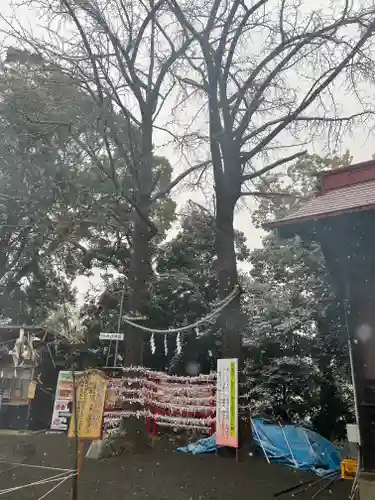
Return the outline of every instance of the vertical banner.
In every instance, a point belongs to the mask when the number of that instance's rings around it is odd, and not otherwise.
[[[32,380],[31,382],[30,380],[28,391],[28,399],[34,399],[35,397],[36,389],[37,385],[36,381]]]
[[[60,416],[60,413],[64,414],[64,413],[68,412],[68,403],[72,401],[73,395],[73,390],[72,371],[59,371],[55,395],[51,425],[51,430],[66,431],[68,430],[68,420],[66,416]],[[77,377],[83,372],[76,372]]]
[[[217,381],[216,404],[216,445],[225,446],[238,448],[238,359],[218,359],[217,364]]]
[[[80,440],[85,439],[92,440],[101,439],[102,431],[102,425],[104,406],[109,378],[98,370],[91,370],[80,377],[77,387],[76,399],[77,407],[76,409],[77,417],[73,414],[70,421],[69,434],[69,438],[75,438],[75,422],[77,419],[77,435]]]

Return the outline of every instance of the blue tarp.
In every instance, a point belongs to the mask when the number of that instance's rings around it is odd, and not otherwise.
[[[308,470],[322,476],[335,471],[339,471],[342,458],[340,450],[329,441],[313,431],[301,427],[296,425],[289,424],[281,427],[276,424],[272,424],[266,423],[262,418],[253,419],[253,436],[254,444],[260,449],[263,447],[268,456],[271,461],[276,462],[283,463],[291,467],[303,470]]]
[[[272,423],[267,423],[263,419],[257,418],[253,420],[253,440],[256,447],[263,452],[262,446],[271,461],[285,464],[285,465],[302,470],[308,470],[318,475],[322,476],[340,470],[340,464],[342,457],[340,450],[330,442],[318,434],[308,429],[295,425],[286,425],[282,427]],[[192,443],[184,447],[178,448],[178,451],[194,454],[210,453],[216,451],[215,435],[208,438],[202,439],[195,443]]]
[[[211,437],[201,439],[194,443],[191,443],[186,446],[178,448],[177,451],[188,453],[195,455],[199,454],[215,452],[217,448],[215,435],[209,436]]]

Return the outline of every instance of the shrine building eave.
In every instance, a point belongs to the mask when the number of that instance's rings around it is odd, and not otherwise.
[[[277,229],[280,236],[286,238],[299,233],[311,230],[315,222],[326,220],[333,224],[335,218],[352,213],[370,211],[375,210],[375,160],[325,172],[320,177],[316,195],[296,211],[280,219],[263,224],[266,229]]]

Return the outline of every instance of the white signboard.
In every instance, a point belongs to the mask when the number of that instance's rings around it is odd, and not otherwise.
[[[72,401],[73,395],[73,390],[72,371],[60,371],[58,377],[54,403],[53,410],[51,425],[51,430],[56,430],[67,431],[68,427],[68,416],[61,416],[68,411],[68,403]],[[75,377],[77,377],[83,372],[75,372]]]
[[[217,381],[216,404],[216,445],[238,448],[238,359],[232,359],[218,359],[217,364]]]
[[[347,439],[349,443],[351,443],[360,444],[360,440],[359,427],[357,424],[348,424],[346,425],[347,433]]]
[[[101,332],[99,338],[101,340],[117,340],[121,341],[124,340],[124,334],[122,333],[107,333]]]

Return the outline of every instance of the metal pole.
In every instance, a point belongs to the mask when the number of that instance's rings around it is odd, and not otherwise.
[[[285,494],[294,492],[292,496],[296,496],[303,492],[308,490],[316,486],[328,478],[330,478],[337,475],[337,471],[334,471],[323,476],[319,478],[313,478],[288,488],[280,491],[274,494],[273,497],[276,498]]]
[[[123,306],[125,290],[125,286],[124,286],[121,297],[120,308],[119,316],[118,321],[117,333],[120,333],[121,323],[122,318]],[[109,359],[111,351],[112,345],[112,338],[109,343],[106,359],[106,365],[104,366],[108,367],[109,363]],[[116,340],[115,343],[114,363],[113,366],[115,367],[117,362],[118,352],[118,340]]]
[[[122,292],[119,315],[118,322],[118,326],[117,331],[118,335],[120,333],[121,325],[122,321],[123,307],[125,292],[125,285]],[[118,352],[119,341],[117,338],[115,344],[114,364],[113,366],[116,367],[117,362]]]
[[[293,461],[294,461],[296,467],[298,470],[298,464],[295,458],[291,448],[288,440],[283,429],[283,427],[278,420],[278,425],[283,435],[284,439],[289,451]]]
[[[358,401],[355,376],[353,354],[352,349],[352,345],[350,332],[348,314],[348,305],[350,298],[350,292],[349,281],[346,275],[345,278],[345,288],[344,307],[344,311],[345,323],[347,334],[347,339],[349,355],[350,367],[352,383],[353,388],[354,404],[355,415],[358,432],[358,439],[359,441],[358,446],[359,450],[358,457],[358,468],[357,472],[359,472],[359,466],[361,455],[361,435],[359,427],[359,416]],[[353,496],[353,490],[351,495]],[[355,478],[358,480],[358,477]],[[353,486],[354,489],[354,483]]]
[[[112,340],[110,340],[110,341],[107,354],[106,361],[106,367],[108,367],[109,362],[109,358],[112,345]]]
[[[302,426],[301,429],[304,436],[305,440],[309,447],[312,453],[312,457],[314,457],[316,454],[307,435],[306,436],[306,431]]]
[[[71,500],[77,500],[78,488],[78,455],[79,451],[78,426],[77,403],[76,392],[75,375],[75,371],[73,368],[72,373],[73,395],[72,401],[73,403],[73,410],[74,426],[75,434],[74,432],[75,442],[75,452],[74,469],[75,473],[72,479]]]
[[[258,439],[263,452],[266,459],[269,465],[270,463],[270,461],[268,456],[264,447],[261,439],[255,425],[254,425],[251,415],[250,418],[250,423],[251,421],[252,428],[255,432],[256,435]]]
[[[321,487],[312,497],[312,499],[314,499],[318,497],[322,492],[330,487],[333,483],[339,479],[339,474],[337,474],[337,477],[333,477],[329,482]]]
[[[350,292],[349,283],[347,278],[345,275],[345,286],[344,309],[345,325],[347,333],[348,348],[349,352],[349,357],[351,373],[352,384],[353,388],[355,413],[357,426],[359,426],[359,419],[358,400],[356,388],[356,384],[354,366],[351,338],[349,325],[348,314],[348,305],[350,298]],[[361,440],[359,432],[359,441]],[[361,445],[361,443],[358,444]]]

